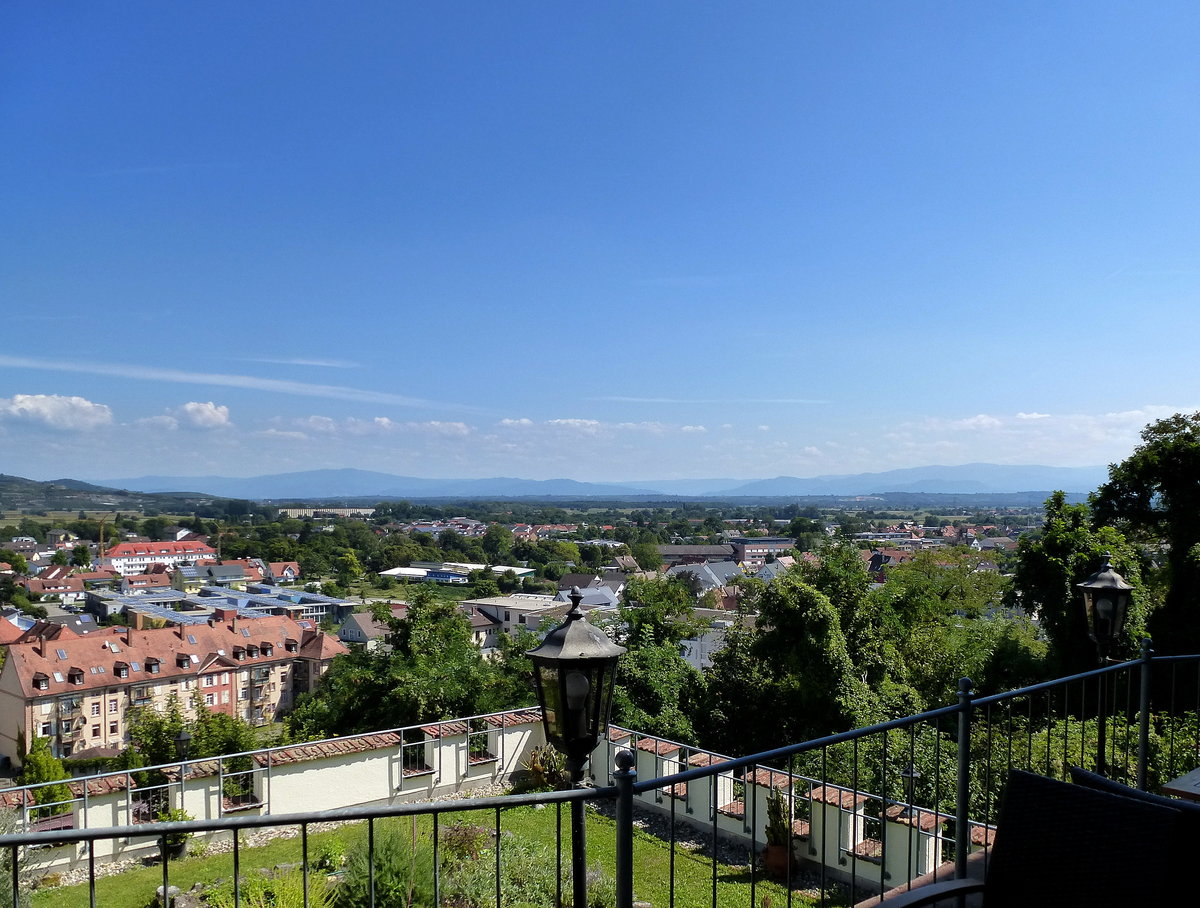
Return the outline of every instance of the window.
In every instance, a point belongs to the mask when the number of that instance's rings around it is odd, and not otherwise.
[[[247,687],[242,687],[239,692],[239,700],[242,701],[247,700],[249,695]]]
[[[147,670],[152,674],[157,674],[160,670],[160,664],[158,659],[146,663]]]
[[[109,701],[109,706],[108,711],[111,715],[118,712],[118,699],[112,697]]]
[[[40,733],[42,737],[48,737],[52,735],[52,722],[42,722],[40,728]]]
[[[91,728],[91,738],[99,738],[101,729],[99,725],[93,725]]]
[[[64,649],[59,648],[55,651],[59,659],[65,660],[69,657]]]
[[[118,735],[118,721],[113,721],[109,723],[109,734],[113,736]]]
[[[211,687],[215,686],[216,682],[216,675],[204,675],[204,687]]]
[[[211,706],[215,705],[215,697],[214,693],[210,692],[204,694],[204,702],[206,706]]]
[[[91,716],[99,716],[101,713],[101,705],[99,701],[91,703]]]
[[[35,675],[33,680],[34,688],[40,690],[48,690],[49,682],[48,676],[42,675]]]
[[[230,693],[227,689],[221,692],[221,704],[230,704]]]
[[[220,676],[220,684],[225,685],[229,683],[229,672],[222,672]]]

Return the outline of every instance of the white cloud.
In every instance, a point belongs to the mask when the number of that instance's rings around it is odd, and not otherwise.
[[[229,407],[210,402],[189,402],[182,405],[175,414],[182,423],[196,429],[210,430],[228,427],[232,425],[229,416]]]
[[[684,425],[679,430],[685,433],[703,433],[707,432],[706,426],[701,425]]]
[[[978,414],[978,415],[956,421],[959,426],[966,429],[993,429],[998,428],[1002,425],[1001,421],[995,417],[985,414]]]
[[[757,428],[759,431],[766,432],[770,431],[770,425],[758,425]]]
[[[499,421],[497,425],[508,427],[528,427],[534,425],[533,419],[525,418],[506,418]]]
[[[462,410],[468,408],[453,404],[436,404],[432,401],[373,390],[222,373],[201,373],[165,368],[129,364],[73,363],[12,356],[0,354],[0,366],[16,368],[114,376],[134,380],[231,387],[277,393],[359,402],[425,408],[438,407]]]
[[[418,423],[404,423],[404,427],[412,430],[447,437],[462,437],[470,434],[472,430],[468,425],[462,422],[433,421]]]
[[[113,422],[112,410],[107,406],[77,396],[43,395],[29,395],[19,394],[9,398],[0,398],[0,418],[14,419],[37,423],[57,430],[86,431],[109,425]]]
[[[1037,420],[1050,418],[1050,414],[1035,412],[1019,412],[1015,415],[1017,419],[1026,420]]]

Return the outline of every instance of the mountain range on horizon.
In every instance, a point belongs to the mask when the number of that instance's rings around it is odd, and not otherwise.
[[[480,498],[567,497],[571,498],[686,497],[719,498],[813,496],[855,496],[882,493],[967,494],[1065,491],[1073,494],[1092,491],[1108,478],[1104,466],[1064,467],[975,463],[951,466],[934,465],[868,473],[817,476],[809,478],[786,476],[752,480],[723,478],[656,480],[625,482],[586,482],[568,479],[535,480],[505,477],[477,479],[430,479],[354,469],[324,469],[240,478],[217,476],[152,476],[90,480],[96,485],[145,493],[188,492],[222,497],[262,500],[349,498]]]

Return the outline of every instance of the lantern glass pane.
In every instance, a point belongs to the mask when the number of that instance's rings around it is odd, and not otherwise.
[[[561,728],[559,724],[559,716],[561,709],[561,696],[559,684],[559,673],[556,667],[543,665],[538,667],[537,675],[542,694],[545,716],[544,722],[548,733],[561,736]]]

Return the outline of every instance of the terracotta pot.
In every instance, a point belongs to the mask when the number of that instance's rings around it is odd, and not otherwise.
[[[788,850],[786,845],[769,845],[764,846],[763,857],[764,869],[768,875],[777,879],[783,879],[787,877],[788,871]]]

